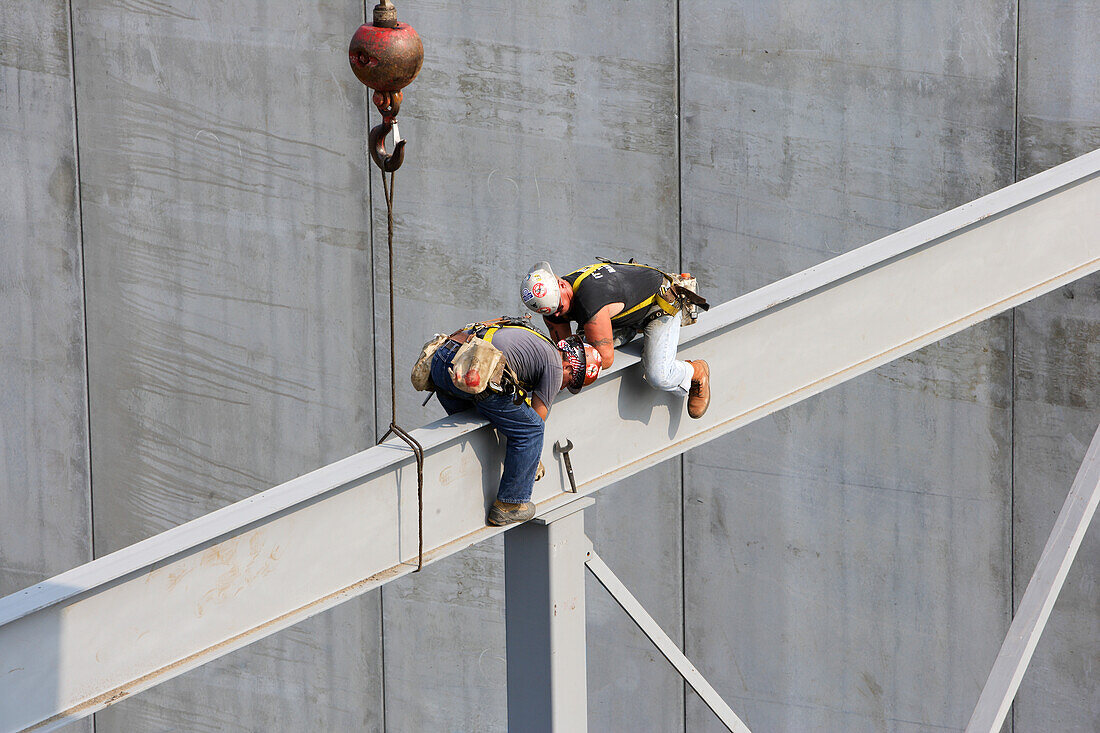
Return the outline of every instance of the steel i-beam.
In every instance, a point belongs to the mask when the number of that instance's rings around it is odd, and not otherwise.
[[[711,360],[713,401],[703,420],[688,420],[681,400],[643,385],[636,350],[622,352],[611,369],[580,395],[557,400],[549,420],[542,460],[550,469],[533,496],[542,512],[619,480],[1100,268],[1100,152],[1094,152],[715,308],[682,334],[681,355]],[[413,570],[417,544],[416,468],[409,448],[392,440],[11,595],[0,600],[0,731],[57,727],[220,656]],[[501,453],[498,439],[483,421],[458,415],[411,432],[426,450],[424,540],[428,563],[501,532],[483,523],[498,482]],[[579,494],[563,494],[569,479],[551,447],[560,439],[572,439],[571,460]]]

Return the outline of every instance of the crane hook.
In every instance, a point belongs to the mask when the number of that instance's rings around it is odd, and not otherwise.
[[[403,96],[401,91],[375,91],[372,100],[382,117],[382,123],[371,129],[368,135],[368,145],[370,154],[376,165],[384,172],[395,172],[403,163],[405,140],[400,137],[400,133],[397,127],[396,116],[399,111]],[[394,149],[392,154],[387,153],[385,147],[385,138],[392,131],[394,135]]]
[[[377,166],[384,172],[395,172],[403,162],[406,140],[400,138],[400,134],[395,121],[385,121],[369,130],[368,139],[369,153]],[[385,148],[385,138],[392,131],[394,135],[394,148],[392,154],[388,153]]]

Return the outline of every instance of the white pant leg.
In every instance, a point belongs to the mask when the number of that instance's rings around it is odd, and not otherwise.
[[[694,370],[690,363],[675,360],[681,323],[680,314],[670,315],[666,314],[651,321],[644,329],[645,337],[643,344],[642,359],[645,380],[655,389],[687,395],[689,391]]]

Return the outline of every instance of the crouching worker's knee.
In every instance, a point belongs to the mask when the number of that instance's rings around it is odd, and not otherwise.
[[[690,366],[683,362],[674,361],[663,364],[646,364],[643,377],[648,384],[655,389],[663,391],[682,391],[686,393],[687,389],[684,385],[685,377],[690,384]]]

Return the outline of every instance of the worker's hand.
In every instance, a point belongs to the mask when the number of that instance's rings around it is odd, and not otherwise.
[[[531,404],[532,407],[542,420],[545,422],[548,414],[548,409],[544,402],[536,395],[532,395]]]

